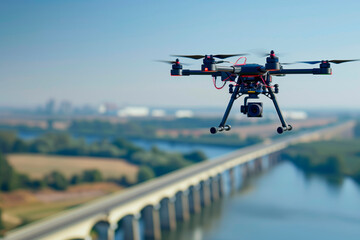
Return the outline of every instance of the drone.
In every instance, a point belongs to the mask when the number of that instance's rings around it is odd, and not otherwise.
[[[263,54],[266,59],[266,66],[258,64],[247,64],[245,54],[228,54],[206,55],[171,55],[178,58],[174,61],[161,61],[172,64],[171,76],[209,75],[213,76],[214,85],[217,89],[221,89],[229,82],[229,91],[231,97],[219,126],[210,128],[210,133],[215,134],[219,132],[227,131],[231,130],[231,126],[226,124],[229,115],[233,105],[234,101],[245,95],[244,103],[240,108],[240,112],[246,115],[250,118],[262,118],[263,106],[262,102],[252,102],[252,99],[259,99],[259,95],[262,94],[271,99],[274,105],[281,124],[277,129],[277,133],[281,134],[285,131],[290,131],[294,128],[286,122],[281,111],[275,95],[279,93],[279,84],[272,84],[272,76],[284,76],[290,74],[302,74],[325,75],[332,75],[332,70],[329,63],[339,64],[347,62],[360,61],[360,59],[338,60],[302,61],[291,63],[280,63],[278,58],[273,50],[268,54]],[[179,57],[194,59],[196,60],[203,59],[203,63],[200,70],[183,69],[183,64],[180,64]],[[319,64],[319,68],[299,69],[284,69],[283,65],[295,64],[296,63],[302,63],[314,65]],[[232,66],[223,66],[218,64],[231,62],[222,59],[238,56],[241,56]],[[223,84],[220,88],[216,86],[216,77],[220,77]],[[238,64],[239,59],[244,59],[244,63]]]

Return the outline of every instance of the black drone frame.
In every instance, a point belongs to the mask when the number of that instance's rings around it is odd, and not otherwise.
[[[261,93],[272,100],[281,123],[281,126],[276,129],[279,134],[292,130],[292,126],[287,124],[280,109],[279,105],[275,96],[279,91],[278,84],[272,85],[272,76],[284,76],[290,74],[302,74],[325,75],[332,75],[332,70],[330,67],[330,62],[338,64],[344,62],[357,61],[360,59],[352,60],[328,60],[300,62],[310,64],[320,64],[319,68],[301,69],[284,69],[274,51],[271,51],[266,60],[265,66],[257,64],[244,64],[228,66],[220,66],[216,64],[227,62],[225,61],[216,61],[215,58],[225,59],[229,57],[238,56],[244,54],[220,55],[174,55],[178,57],[186,57],[194,59],[203,59],[203,63],[200,70],[195,70],[183,69],[178,59],[175,61],[167,61],[172,64],[171,76],[178,76],[203,75],[210,75],[213,77],[220,77],[224,83],[229,82],[233,82],[229,86],[229,91],[231,97],[223,117],[218,127],[211,127],[209,131],[213,134],[219,132],[231,130],[231,125],[225,125],[233,105],[234,101],[244,95],[247,95],[244,100],[244,104],[241,108],[241,112],[248,115],[248,117],[262,117],[262,103],[247,103],[248,99],[258,99]],[[287,62],[282,65],[287,65]]]

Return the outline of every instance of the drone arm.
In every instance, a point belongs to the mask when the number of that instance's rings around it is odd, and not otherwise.
[[[182,74],[181,74],[182,76],[199,75],[208,75],[217,76],[221,76],[221,73],[220,72],[208,71],[194,70],[184,69],[183,71],[182,69]]]
[[[314,68],[312,69],[283,69],[276,71],[272,71],[268,72],[272,75],[285,74],[305,74],[322,75],[329,75],[332,73],[332,69],[330,68]]]
[[[241,71],[241,67],[236,67],[232,66],[226,67],[222,66],[218,66],[217,65],[216,70],[222,72],[236,73],[240,73]]]

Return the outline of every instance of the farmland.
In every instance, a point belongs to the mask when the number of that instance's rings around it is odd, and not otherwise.
[[[19,173],[23,173],[28,175],[32,178],[41,178],[45,175],[55,170],[56,170],[64,174],[68,178],[75,174],[80,174],[83,170],[95,169],[99,170],[104,178],[119,178],[122,176],[126,176],[129,181],[136,181],[136,175],[138,170],[137,166],[129,163],[122,159],[90,157],[53,156],[53,155],[30,154],[8,154],[7,158],[9,162]]]

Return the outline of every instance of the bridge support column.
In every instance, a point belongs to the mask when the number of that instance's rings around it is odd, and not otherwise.
[[[250,175],[250,170],[249,163],[247,162],[243,163],[241,166],[241,170],[242,180],[245,181]]]
[[[235,172],[235,168],[233,167],[234,168],[230,168],[229,171],[230,187],[230,192],[234,191],[236,188],[236,183]]]
[[[191,213],[197,213],[201,211],[201,207],[200,196],[199,186],[191,186],[189,189],[189,208]]]
[[[114,224],[110,224],[108,231],[108,240],[115,240],[115,232],[118,227],[118,224],[116,223],[112,223]]]
[[[214,201],[218,200],[220,196],[219,195],[219,182],[217,177],[213,177],[212,179],[211,177],[211,195],[212,201]]]
[[[200,184],[200,190],[201,204],[204,208],[204,206],[209,206],[211,203],[210,183],[209,181],[202,181]]]
[[[269,166],[271,167],[274,166],[278,163],[279,153],[277,152],[275,152],[268,155]]]
[[[106,240],[110,239],[113,240],[113,234],[111,234],[111,229],[112,231],[110,224],[107,222],[98,222],[95,226],[94,228],[98,235],[98,240]]]
[[[148,206],[143,209],[144,222],[144,231],[145,239],[148,240],[160,240],[161,238],[161,231],[159,214],[158,207],[156,208],[153,206]]]
[[[260,173],[262,170],[262,158],[260,157],[261,158],[256,158],[254,161],[254,170],[256,173]]]
[[[183,191],[185,192],[180,192],[176,193],[175,208],[176,215],[176,219],[180,221],[184,221],[188,220],[190,216],[189,213],[189,206],[188,195],[189,195],[188,191]]]
[[[161,199],[160,206],[161,204],[160,211],[160,218],[161,228],[164,230],[171,230],[171,231],[176,229],[176,222],[175,207],[174,205],[175,199],[172,199],[166,198],[162,200]]]
[[[225,188],[224,177],[222,173],[221,172],[218,176],[218,184],[219,190],[218,188],[219,192],[219,197],[223,197],[225,194]]]
[[[122,224],[124,235],[124,240],[138,240],[140,239],[139,232],[139,227],[138,218],[137,218],[133,215],[128,215],[123,218],[123,222]]]

